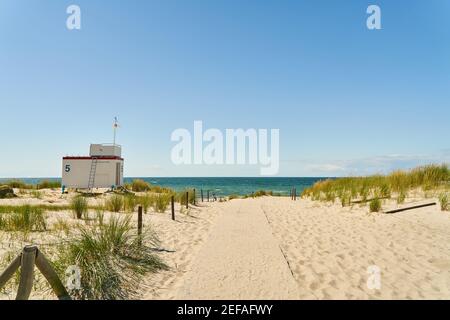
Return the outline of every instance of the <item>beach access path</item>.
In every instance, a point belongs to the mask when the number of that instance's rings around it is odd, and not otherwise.
[[[234,200],[228,204],[233,207],[220,213],[210,231],[209,236],[198,253],[191,267],[184,276],[183,283],[178,289],[174,299],[298,299],[298,286],[292,274],[288,264],[273,234],[264,212],[257,201]]]

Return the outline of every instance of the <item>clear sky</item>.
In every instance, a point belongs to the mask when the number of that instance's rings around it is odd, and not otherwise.
[[[193,120],[202,120],[205,128],[280,128],[280,176],[336,176],[381,172],[431,162],[450,162],[450,0],[424,1],[312,1],[214,0],[104,1],[96,0],[50,1],[0,0],[0,177],[61,177],[61,156],[87,154],[90,142],[112,142],[112,122],[114,115],[119,117],[118,143],[122,144],[126,176],[253,176],[259,173],[259,166],[174,166],[170,159],[172,131],[178,128],[193,130]],[[382,30],[368,30],[366,26],[368,4],[378,4],[381,9]],[[66,7],[75,3],[81,7],[81,30],[68,30]]]

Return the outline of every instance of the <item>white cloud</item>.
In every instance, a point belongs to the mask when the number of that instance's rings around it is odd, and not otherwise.
[[[307,159],[292,161],[284,161],[291,166],[297,166],[297,170],[303,170],[301,175],[316,176],[347,176],[366,175],[380,173],[388,173],[394,170],[401,169],[408,169],[423,165],[434,163],[435,164],[450,163],[450,149],[446,149],[434,154],[392,154],[369,157],[357,159],[343,159],[328,161],[324,161],[311,159]]]

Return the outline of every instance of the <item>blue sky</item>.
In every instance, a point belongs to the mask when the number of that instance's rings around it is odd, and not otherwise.
[[[280,128],[280,176],[336,176],[381,172],[432,162],[450,162],[450,1],[275,1],[237,0],[85,1],[49,1],[0,0],[0,135],[2,139],[0,162],[0,177],[38,177],[61,176],[61,156],[87,154],[90,142],[112,142],[112,118],[118,115],[121,125],[117,140],[124,148],[125,176],[253,176],[259,173],[259,166],[176,166],[171,163],[170,152],[174,144],[170,139],[171,132],[178,128],[193,129],[193,120],[202,120],[205,128]],[[81,7],[81,30],[66,29],[66,7],[75,3]],[[382,30],[368,30],[366,8],[371,3],[381,7]]]

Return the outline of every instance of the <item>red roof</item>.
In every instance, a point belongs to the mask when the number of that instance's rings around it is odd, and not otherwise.
[[[62,160],[91,160],[95,159],[102,160],[124,160],[123,158],[116,156],[97,156],[93,157],[89,156],[67,156],[62,158],[64,159]]]

